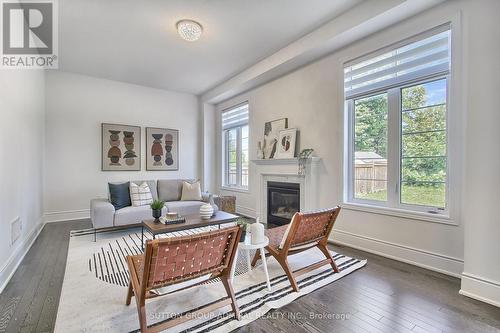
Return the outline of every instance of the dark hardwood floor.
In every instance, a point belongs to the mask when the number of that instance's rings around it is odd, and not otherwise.
[[[459,295],[460,280],[451,277],[346,247],[332,246],[333,250],[355,257],[368,259],[367,266],[280,309],[272,311],[266,316],[238,330],[238,332],[351,332],[500,332],[500,309]],[[10,282],[0,296],[0,332],[51,332],[54,326],[65,268],[70,230],[88,228],[91,224],[86,220],[47,224],[20,265]]]

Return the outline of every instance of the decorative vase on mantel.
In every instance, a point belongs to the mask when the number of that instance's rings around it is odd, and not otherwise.
[[[306,149],[303,149],[300,153],[298,157],[298,175],[305,175],[306,171],[306,165],[308,160],[311,156],[314,150],[310,148]]]

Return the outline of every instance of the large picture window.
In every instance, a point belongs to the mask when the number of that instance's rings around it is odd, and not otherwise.
[[[249,181],[249,153],[248,149],[249,137],[248,114],[248,102],[226,110],[222,113],[223,159],[223,186],[236,188],[247,189]]]
[[[445,26],[385,50],[346,65],[344,71],[346,106],[348,129],[346,139],[348,180],[346,184],[346,197],[348,202],[358,203],[439,214],[448,214],[449,177],[448,162],[448,100],[450,65],[450,28]]]

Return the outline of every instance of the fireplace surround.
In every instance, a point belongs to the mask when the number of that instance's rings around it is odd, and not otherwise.
[[[300,211],[308,211],[315,210],[321,207],[321,203],[318,196],[318,176],[321,169],[321,158],[317,157],[313,157],[308,160],[305,174],[301,175],[298,174],[298,158],[288,159],[277,159],[251,160],[254,163],[252,172],[256,175],[254,186],[259,188],[256,198],[256,215],[262,223],[267,223],[268,213],[268,191],[267,187],[269,182],[279,182],[299,184],[300,189],[299,202]]]
[[[295,213],[300,211],[300,183],[286,182],[281,182],[269,181],[267,184],[267,223],[278,225],[288,224]]]

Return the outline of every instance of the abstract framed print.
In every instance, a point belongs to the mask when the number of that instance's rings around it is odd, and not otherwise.
[[[101,123],[102,146],[101,171],[141,171],[141,127],[137,126]]]
[[[146,146],[147,150],[146,159],[146,170],[151,171],[164,171],[179,170],[179,131],[174,129],[156,128],[146,127]]]
[[[277,145],[277,159],[290,158],[295,158],[296,143],[297,129],[293,128],[293,129],[280,130]]]
[[[271,121],[265,123],[264,134],[264,138],[263,142],[262,149],[264,153],[264,159],[271,159],[276,158],[276,151],[277,147],[278,137],[280,131],[288,128],[288,118],[283,118]]]

